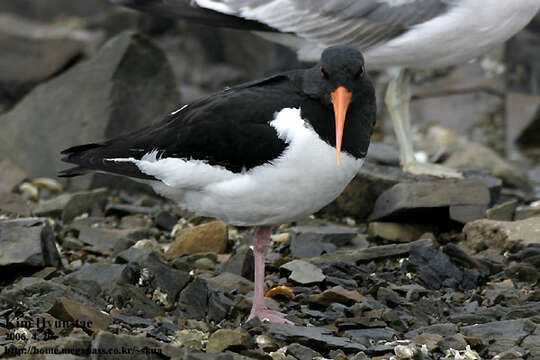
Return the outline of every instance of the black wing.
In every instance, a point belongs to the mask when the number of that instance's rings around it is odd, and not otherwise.
[[[145,179],[154,178],[143,173],[131,162],[110,161],[106,159],[140,159],[146,154],[156,150],[158,158],[177,158],[202,160],[212,165],[222,166],[231,171],[238,172],[269,162],[278,157],[286,147],[286,143],[278,138],[274,128],[269,125],[275,113],[285,107],[300,106],[303,96],[291,82],[287,75],[278,75],[261,81],[236,86],[189,105],[165,118],[162,122],[104,142],[82,145],[69,148],[62,152],[65,156],[62,160],[79,166],[62,172],[60,176],[67,177],[80,175],[87,170],[96,170],[110,172]]]

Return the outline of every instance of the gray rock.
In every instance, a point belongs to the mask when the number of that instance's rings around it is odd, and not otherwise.
[[[433,246],[433,239],[422,239],[410,243],[375,246],[369,248],[348,250],[338,251],[334,253],[322,255],[318,257],[307,259],[310,263],[317,264],[324,264],[338,262],[348,262],[367,261],[384,258],[407,254],[413,247],[417,247],[424,246],[429,247]]]
[[[386,240],[400,242],[411,242],[419,239],[419,237],[425,233],[433,231],[433,229],[424,225],[383,222],[371,222],[368,227],[368,232],[370,236],[378,237]]]
[[[514,218],[514,214],[517,208],[518,204],[518,200],[511,200],[500,204],[498,204],[490,208],[486,212],[487,218],[491,220],[506,221],[512,221]]]
[[[107,197],[108,189],[102,188],[89,191],[84,191],[73,193],[68,193],[60,195],[54,198],[48,199],[41,202],[38,207],[33,210],[35,216],[61,217],[63,223],[69,223],[76,217],[85,213],[90,213],[95,209],[103,210]]]
[[[373,213],[370,218],[372,220],[388,220],[398,218],[402,219],[413,218],[421,218],[425,221],[432,219],[440,220],[448,217],[448,208],[454,206],[487,206],[490,201],[490,195],[487,186],[481,181],[474,179],[467,179],[463,180],[446,180],[425,182],[407,183],[401,183],[394,186],[380,195],[376,202]]]
[[[364,220],[368,218],[372,212],[377,199],[384,191],[401,182],[415,182],[423,179],[429,181],[429,177],[424,178],[411,175],[403,172],[399,166],[389,166],[379,165],[366,161],[356,176],[348,185],[338,198],[321,210],[321,214],[328,214],[334,216],[350,216],[360,220]]]
[[[399,166],[400,162],[400,154],[398,150],[392,146],[381,142],[372,141],[369,146],[367,155],[366,160],[374,163],[378,163],[384,165],[388,165]]]
[[[24,304],[24,307],[29,310],[31,314],[37,314],[47,312],[59,297],[66,297],[91,306],[105,308],[105,303],[99,296],[99,288],[92,289],[93,293],[86,292],[87,289],[79,288],[75,291],[71,286],[67,286],[53,280],[48,281],[40,278],[26,277],[18,281],[9,287],[5,287],[0,293],[0,302],[14,306],[17,304]]]
[[[287,343],[297,342],[310,348],[323,352],[334,349],[340,349],[347,352],[357,352],[367,349],[363,345],[352,341],[346,338],[333,336],[331,331],[329,329],[321,327],[303,327],[285,324],[271,324],[266,326],[266,332],[275,339],[279,341],[284,341]]]
[[[97,263],[93,264],[86,264],[74,272],[69,274],[63,278],[64,284],[74,284],[78,282],[87,282],[89,281],[94,282],[102,288],[113,288],[124,284],[128,284],[133,282],[129,272],[125,265],[117,264],[102,264]]]
[[[419,329],[412,330],[404,334],[404,338],[408,339],[412,338],[423,333],[436,334],[443,336],[451,336],[457,333],[458,329],[456,325],[452,323],[439,323],[441,324],[436,324],[428,326],[417,328]]]
[[[372,346],[373,342],[381,340],[391,341],[397,335],[396,331],[390,328],[372,328],[370,329],[358,329],[345,331],[344,335],[361,344],[368,348]]]
[[[96,47],[102,40],[102,34],[59,23],[52,25],[36,23],[13,15],[3,14],[0,17],[0,49],[11,49],[0,58],[0,86],[15,96],[28,90],[36,84],[49,78],[60,71],[71,61],[82,54],[86,48]]]
[[[61,163],[59,152],[72,145],[98,141],[138,128],[160,119],[178,104],[178,97],[169,63],[159,48],[143,36],[126,32],[108,41],[93,58],[71,68],[61,75],[35,88],[9,112],[0,116],[0,123],[4,124],[0,137],[0,151],[15,163],[24,164],[24,168],[32,176],[45,176],[54,177],[60,169],[67,167]],[[104,176],[98,182],[99,174],[94,176],[81,178],[80,186],[88,185],[99,186],[100,181],[105,185],[121,187],[127,184],[117,178],[107,183]],[[19,151],[10,151],[15,147]],[[26,135],[32,133],[31,137]]]
[[[291,232],[298,237],[305,236],[314,241],[331,243],[337,246],[342,246],[349,245],[358,232],[358,229],[350,227],[334,225],[328,225],[326,226],[299,226],[291,228]]]
[[[315,351],[310,348],[297,343],[294,343],[287,346],[287,354],[290,355],[294,356],[296,359],[301,360],[311,360],[317,357],[321,357],[323,356],[319,353]]]
[[[415,247],[411,249],[409,257],[405,265],[407,271],[415,272],[418,278],[427,287],[431,289],[452,288],[457,288],[469,290],[475,288],[479,277],[478,273],[467,270],[462,271],[453,264],[448,256],[440,251],[429,247]]]
[[[46,219],[40,218],[26,218],[18,220],[12,220],[0,221],[0,266],[43,267],[50,266],[57,267],[61,267],[61,260],[56,247],[55,237],[53,232]]]
[[[225,292],[233,290],[237,290],[240,294],[246,294],[252,290],[253,290],[253,282],[239,275],[225,272],[222,273],[212,278],[208,279],[208,282],[216,288],[221,290]]]
[[[139,263],[142,259],[150,255],[154,251],[150,248],[141,248],[131,247],[117,254],[115,262],[122,264],[131,262],[135,263]]]
[[[504,351],[512,347],[520,344],[522,340],[533,333],[537,326],[529,320],[525,319],[521,319],[519,320],[512,320],[493,322],[488,323],[462,327],[460,332],[465,336],[482,338],[486,343],[489,342],[489,354],[494,355]]]
[[[524,220],[509,222],[511,221],[478,220],[467,224],[463,229],[464,239],[463,245],[471,249],[478,251],[488,248],[502,249],[511,246],[526,246],[532,244],[538,244],[540,237],[540,215]]]
[[[245,245],[238,248],[235,252],[233,256],[226,262],[222,265],[221,271],[239,275],[249,280],[253,281],[254,273],[254,263],[253,252],[249,246]]]
[[[44,21],[49,21],[60,16],[78,16],[83,17],[95,15],[104,11],[110,6],[106,0],[88,0],[77,4],[70,0],[50,0],[45,3],[37,2],[33,0],[20,0],[15,2],[9,1],[4,1],[0,2],[0,12],[15,14],[21,16],[32,19]]]
[[[291,273],[288,277],[290,280],[303,285],[313,284],[321,282],[326,278],[321,269],[314,265],[308,262],[300,260],[293,260],[281,266],[280,269],[286,270]]]
[[[111,254],[114,252],[120,252],[130,247],[134,242],[133,240],[128,238],[129,232],[123,230],[92,227],[83,227],[80,228],[78,240],[84,244],[88,250],[103,254]]]
[[[92,342],[92,348],[93,352],[89,359],[109,359],[113,360],[118,358],[118,354],[106,354],[98,352],[101,349],[136,349],[140,350],[146,348],[148,352],[140,351],[129,355],[130,359],[139,360],[153,359],[158,360],[163,358],[162,351],[162,344],[154,339],[149,338],[144,335],[135,336],[129,335],[115,335],[105,331],[101,331],[96,336]]]

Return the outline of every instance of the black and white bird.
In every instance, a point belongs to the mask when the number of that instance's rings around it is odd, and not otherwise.
[[[456,171],[431,164],[424,164],[416,161],[412,147],[409,106],[410,98],[408,69],[426,69],[443,67],[462,63],[483,54],[495,46],[507,40],[525,26],[533,18],[540,8],[540,0],[110,0],[111,2],[128,6],[144,11],[174,18],[181,18],[217,26],[226,26],[256,31],[259,35],[297,50],[300,60],[317,61],[324,48],[334,45],[351,45],[361,49],[371,69],[390,69],[391,78],[386,95],[386,101],[400,148],[402,166],[407,172],[445,177],[460,176]]]
[[[291,71],[230,88],[180,108],[166,117],[162,122],[104,142],[76,146],[63,151],[65,161],[79,166],[61,172],[60,176],[71,177],[93,170],[125,175],[150,184],[157,193],[174,200],[182,207],[197,214],[221,219],[229,224],[258,227],[254,236],[255,286],[253,305],[249,318],[257,317],[276,322],[285,322],[282,314],[266,310],[263,299],[264,275],[264,252],[271,233],[271,226],[299,219],[312,214],[336,198],[359,170],[367,151],[376,116],[374,88],[365,71],[363,55],[354,47],[337,46],[323,51],[319,64],[309,69]]]

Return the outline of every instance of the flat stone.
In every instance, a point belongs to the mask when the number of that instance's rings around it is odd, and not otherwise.
[[[98,141],[145,126],[156,120],[156,114],[166,114],[178,104],[179,98],[171,68],[163,52],[146,37],[130,32],[124,32],[106,42],[93,57],[70,68],[60,75],[36,87],[8,112],[1,115],[0,150],[11,161],[22,166],[32,177],[41,176],[54,178],[60,170],[68,166],[61,161],[60,151],[74,145]],[[118,188],[135,187],[133,182],[114,176],[91,174],[69,181],[78,188],[106,186]]]
[[[104,354],[99,352],[99,349],[148,349],[148,353],[142,351],[130,354],[129,358],[133,360],[147,360],[145,359],[155,360],[162,359],[163,355],[159,353],[163,346],[160,342],[144,335],[139,335],[135,336],[131,335],[115,335],[105,331],[100,331],[95,337],[92,343],[90,359],[95,360],[102,359],[111,360],[119,358],[117,354]]]
[[[102,264],[96,263],[90,264],[85,264],[77,270],[65,276],[63,280],[65,284],[73,284],[74,282],[85,281],[91,281],[103,288],[112,288],[124,283],[130,283],[129,271],[127,270],[126,265],[116,264]]]
[[[204,252],[222,253],[226,250],[228,239],[228,229],[226,224],[221,221],[213,221],[208,223],[189,228],[183,231],[178,235],[170,246],[166,253],[167,257],[174,259],[183,254],[192,254]]]
[[[290,355],[299,360],[313,360],[313,359],[318,357],[322,357],[321,354],[308,347],[302,345],[297,343],[293,343],[287,346],[287,354]]]
[[[248,348],[250,343],[250,336],[246,333],[233,330],[229,329],[220,329],[215,332],[209,337],[206,349],[208,353],[221,353],[226,350],[231,349],[239,350]]]
[[[437,343],[442,339],[443,339],[443,336],[437,334],[429,333],[421,333],[421,334],[414,336],[416,337],[411,338],[411,342],[419,346],[426,345],[428,349],[428,351],[432,351],[436,349],[438,347]]]
[[[309,295],[309,302],[314,303],[325,306],[331,305],[329,304],[333,303],[338,303],[343,304],[349,306],[355,303],[364,301],[365,297],[361,295],[358,291],[354,290],[347,290],[340,286],[336,286],[331,288],[324,291],[323,293],[319,294]]]
[[[92,308],[65,297],[60,297],[48,311],[48,313],[57,319],[71,323],[75,322],[75,326],[86,328],[90,329],[94,331],[107,329],[107,328],[111,322],[110,318],[106,315]]]
[[[483,182],[476,179],[465,179],[463,180],[445,180],[425,182],[407,183],[401,183],[394,186],[380,195],[376,202],[373,213],[370,218],[372,220],[390,220],[394,218],[398,218],[402,219],[411,218],[418,220],[418,216],[424,216],[425,221],[430,221],[427,219],[440,219],[444,214],[444,210],[452,206],[475,205],[487,206],[490,201],[490,196],[488,188]],[[440,209],[438,213],[435,209]]]
[[[130,247],[134,242],[134,240],[128,238],[128,232],[122,230],[94,227],[80,227],[78,240],[84,244],[88,250],[103,254],[111,254],[116,251],[120,252]]]
[[[76,217],[85,213],[91,214],[92,210],[98,209],[103,211],[107,198],[108,190],[103,188],[93,190],[62,194],[54,198],[41,201],[37,208],[34,209],[34,215],[39,216],[56,217],[60,217],[64,223],[69,223]]]
[[[96,306],[102,308],[106,306],[105,301],[98,297],[92,298],[99,290],[95,294],[90,294],[79,288],[76,291],[72,286],[68,286],[52,280],[46,280],[39,278],[29,277],[25,277],[8,287],[3,288],[0,293],[0,299],[4,302],[8,303],[17,302],[23,302],[32,314],[38,314],[47,312],[60,297],[66,297],[75,301],[91,306]]]
[[[209,279],[208,278],[208,282],[214,285],[215,287],[224,291],[238,290],[238,292],[242,294],[246,294],[253,290],[253,282],[241,276],[230,273],[224,272],[214,277]]]
[[[296,342],[313,349],[323,352],[334,349],[340,349],[346,352],[357,352],[367,349],[364,345],[350,340],[346,338],[333,336],[331,331],[329,329],[320,327],[303,327],[286,324],[270,324],[265,327],[268,334],[273,338],[280,341],[291,342]]]
[[[407,254],[413,247],[424,246],[430,247],[433,246],[433,239],[422,239],[410,243],[375,246],[369,248],[348,250],[344,251],[338,251],[331,254],[327,254],[305,260],[315,264],[322,264],[340,262],[350,262],[367,261],[389,257],[392,257]]]
[[[362,221],[367,219],[373,211],[377,199],[384,191],[401,182],[414,182],[422,180],[429,180],[429,177],[424,178],[411,175],[402,171],[399,166],[392,166],[380,165],[366,161],[361,168],[356,176],[347,186],[338,198],[321,210],[321,213],[339,217],[349,216]]]
[[[328,225],[324,226],[297,226],[290,229],[293,234],[298,237],[305,236],[310,237],[310,239],[320,242],[324,242],[331,243],[339,247],[349,245],[358,232],[358,228],[334,225]]]
[[[400,162],[400,154],[398,150],[394,147],[390,145],[381,142],[371,141],[368,150],[366,161],[377,163],[384,165],[388,165],[399,166]]]
[[[520,344],[522,340],[533,333],[537,325],[526,319],[521,319],[519,320],[512,320],[500,321],[462,327],[460,332],[465,336],[482,338],[487,344],[489,341],[489,354],[495,355]]]
[[[314,265],[308,262],[300,260],[293,260],[281,266],[280,269],[284,269],[291,273],[288,277],[290,280],[303,285],[312,284],[324,281],[325,277],[321,269]]]
[[[465,350],[468,345],[468,344],[465,338],[462,334],[458,333],[451,336],[446,337],[437,342],[437,344],[440,349],[443,353],[447,353],[445,352],[450,349],[461,350]]]
[[[536,244],[540,243],[540,217],[533,217],[528,219],[511,222],[506,221],[484,220],[477,220],[466,225],[463,230],[464,238],[463,244],[469,248],[479,251],[487,248],[496,249],[502,249],[511,246],[520,245],[525,247],[532,244]]]
[[[348,330],[344,332],[344,335],[361,344],[367,347],[371,347],[373,343],[382,340],[391,341],[397,335],[395,330],[388,328],[373,328],[369,329],[362,329]]]
[[[512,165],[492,150],[480,144],[468,142],[455,150],[443,163],[444,166],[455,168],[471,168],[480,169],[488,171],[494,176],[500,178],[506,184],[511,186],[520,187],[526,186],[526,176],[524,172]]]
[[[391,241],[400,242],[411,242],[419,239],[424,233],[431,232],[432,228],[424,225],[381,222],[370,222],[368,228],[368,235]]]
[[[511,221],[514,219],[514,215],[519,203],[517,200],[512,200],[499,204],[498,204],[490,208],[486,211],[487,218],[491,220],[502,221]]]
[[[48,266],[61,267],[61,260],[56,247],[55,236],[46,219],[42,218],[24,218],[22,219],[0,221],[0,266],[15,266],[44,267]]]

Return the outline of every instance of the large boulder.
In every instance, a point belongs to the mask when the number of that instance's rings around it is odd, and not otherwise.
[[[93,58],[72,68],[54,79],[35,88],[9,112],[1,116],[0,151],[14,163],[26,170],[32,176],[42,176],[55,177],[58,171],[68,166],[60,161],[60,151],[70,146],[85,143],[99,141],[131,131],[160,119],[178,105],[179,97],[169,63],[163,52],[146,37],[132,32],[123,32],[107,42]],[[118,180],[106,181],[94,175],[79,182],[79,187],[105,185],[123,186]]]

